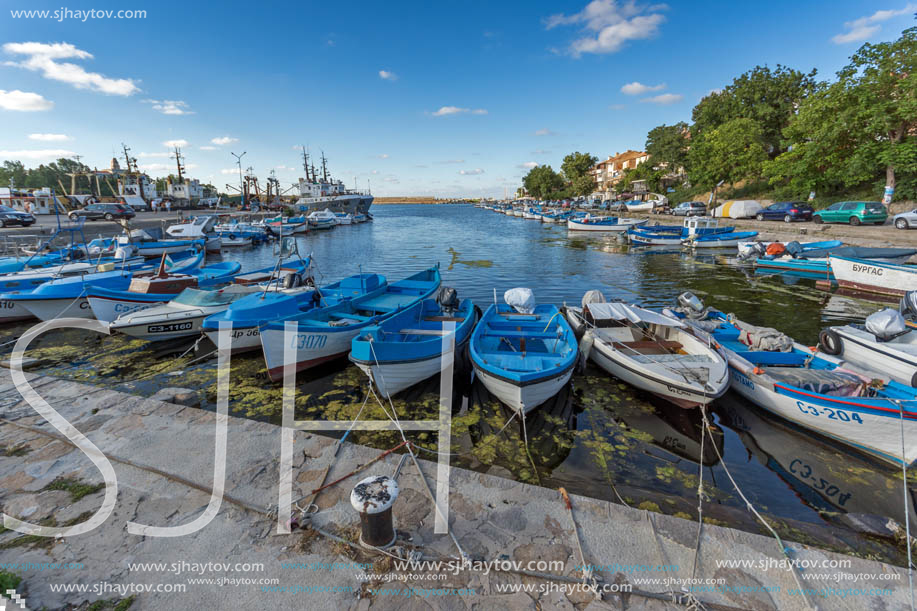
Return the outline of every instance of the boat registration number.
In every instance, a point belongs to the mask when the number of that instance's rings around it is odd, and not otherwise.
[[[179,323],[162,324],[154,325],[149,325],[147,329],[148,333],[167,333],[171,332],[191,330],[193,327],[193,322],[181,322]]]
[[[842,492],[838,486],[830,483],[823,478],[814,476],[812,467],[801,460],[797,458],[789,463],[789,471],[810,483],[814,488],[825,496],[836,498],[838,505],[842,508],[851,496],[851,492]]]
[[[324,347],[327,340],[327,336],[323,334],[298,334],[293,337],[292,343],[292,347],[298,349],[318,349]]]
[[[0,302],[0,308],[5,309],[11,309],[15,308],[15,302],[11,301],[4,301]]]
[[[829,419],[845,422],[856,422],[863,425],[862,419],[857,412],[849,412],[844,410],[826,407],[822,408],[799,401],[797,401],[797,407],[802,413],[817,416],[825,416]]]

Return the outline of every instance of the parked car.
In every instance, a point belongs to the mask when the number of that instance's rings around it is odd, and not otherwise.
[[[68,215],[70,219],[74,221],[83,216],[87,220],[99,220],[103,219],[109,221],[117,219],[132,219],[136,214],[133,209],[124,204],[114,203],[94,203],[88,205],[84,208],[72,211]]]
[[[917,209],[915,209],[910,211],[897,214],[891,219],[895,227],[902,230],[912,228],[917,228]]]
[[[887,210],[881,202],[867,202],[846,201],[835,203],[825,209],[816,211],[813,215],[814,223],[848,223],[852,225],[858,225],[865,223],[883,224],[889,216]]]
[[[705,216],[707,211],[706,205],[702,202],[697,201],[681,202],[670,212],[676,216],[684,216],[688,217],[693,216]]]
[[[12,225],[19,225],[25,227],[32,225],[36,220],[32,214],[18,211],[5,205],[0,205],[0,227],[6,227]]]
[[[604,209],[608,211],[614,211],[619,212],[626,211],[626,206],[624,201],[614,201],[606,200],[606,202],[603,202]]]
[[[799,220],[807,221],[812,219],[814,211],[811,205],[804,202],[789,202],[778,202],[762,209],[756,215],[757,221],[772,220],[782,220],[787,223]]]

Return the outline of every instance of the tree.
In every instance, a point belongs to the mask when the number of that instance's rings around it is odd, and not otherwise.
[[[540,198],[545,198],[549,195],[563,188],[564,184],[563,177],[554,171],[550,165],[540,165],[531,169],[523,179],[523,184],[525,188],[533,197]]]
[[[743,179],[760,177],[767,154],[765,148],[763,130],[755,120],[746,118],[740,118],[731,120],[717,128],[703,132],[693,143],[688,155],[689,177],[693,185],[704,188],[712,188],[721,180],[733,183]]]
[[[571,185],[574,195],[587,195],[594,190],[594,182],[589,172],[598,161],[596,157],[588,153],[581,153],[577,151],[564,157],[561,168],[564,177]]]
[[[663,166],[671,171],[675,171],[686,166],[688,147],[688,123],[680,122],[670,126],[664,124],[654,128],[648,133],[645,148],[650,157],[649,163],[657,167]]]
[[[799,106],[816,85],[814,69],[807,74],[778,64],[774,71],[766,66],[757,66],[736,78],[720,92],[712,92],[696,105],[692,113],[693,122],[692,137],[717,128],[734,119],[745,118],[755,121],[760,127],[762,143],[772,159],[785,150],[782,140],[782,131],[788,124]]]
[[[664,170],[656,170],[649,160],[633,168],[628,168],[623,171],[621,179],[616,185],[616,190],[620,192],[627,192],[633,190],[633,182],[640,180],[646,181],[647,191],[657,193],[661,191],[661,181],[666,173]]]
[[[791,147],[765,168],[773,183],[785,182],[800,191],[849,187],[876,181],[884,174],[885,184],[894,188],[903,178],[907,187],[899,196],[917,196],[917,126],[917,28],[909,28],[896,41],[876,44],[865,43],[852,57],[849,64],[837,73],[838,79],[834,84],[822,84],[800,107],[798,113],[783,133]]]

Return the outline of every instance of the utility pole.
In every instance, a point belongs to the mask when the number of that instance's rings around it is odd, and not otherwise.
[[[236,157],[239,170],[240,183],[240,187],[241,207],[245,207],[245,197],[243,181],[241,163],[241,158],[247,153],[245,152],[238,155],[233,152],[230,153],[235,157]]]

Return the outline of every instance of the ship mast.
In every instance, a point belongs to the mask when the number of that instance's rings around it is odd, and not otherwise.
[[[322,170],[323,182],[327,183],[328,181],[327,167],[326,164],[327,160],[324,155],[322,150],[321,155]]]
[[[303,167],[306,174],[306,182],[312,182],[312,178],[310,175],[309,159],[309,155],[306,149],[306,147],[301,145],[303,158]]]
[[[182,164],[183,158],[180,149],[177,145],[174,150],[174,157],[177,163],[177,177],[179,183],[183,183],[183,174],[184,168]]]

